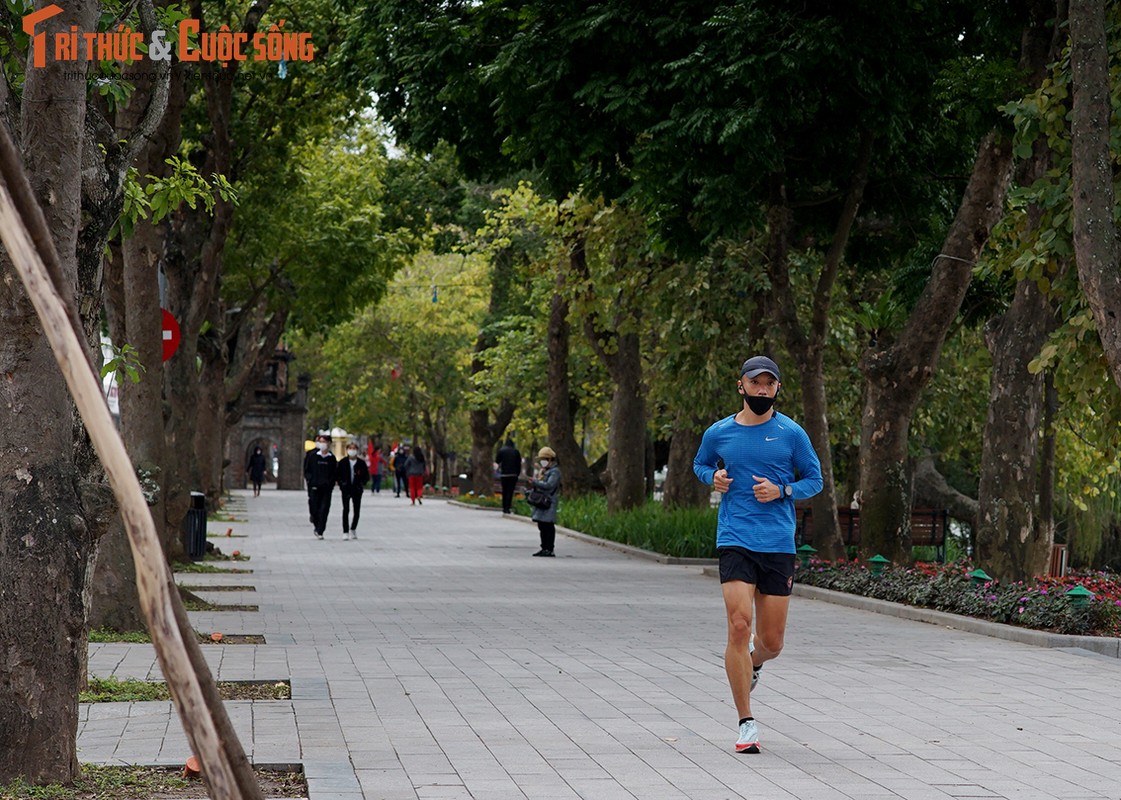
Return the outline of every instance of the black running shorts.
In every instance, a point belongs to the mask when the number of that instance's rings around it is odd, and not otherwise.
[[[724,547],[718,549],[720,582],[741,581],[755,585],[758,592],[765,595],[786,596],[791,595],[795,565],[795,554],[785,553],[767,553],[757,552],[738,547]]]

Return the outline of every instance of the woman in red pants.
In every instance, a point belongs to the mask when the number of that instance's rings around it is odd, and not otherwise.
[[[423,448],[419,447],[414,447],[406,462],[406,476],[408,484],[408,492],[412,505],[422,504],[423,485],[428,474],[428,470]]]

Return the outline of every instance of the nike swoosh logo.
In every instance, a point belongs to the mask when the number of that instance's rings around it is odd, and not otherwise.
[[[765,437],[765,441],[769,442],[771,441],[775,441],[779,438],[777,437]]]

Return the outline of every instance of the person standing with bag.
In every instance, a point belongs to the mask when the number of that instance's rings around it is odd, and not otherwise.
[[[554,557],[554,552],[561,472],[558,465],[555,451],[547,446],[541,448],[538,453],[539,467],[538,478],[527,480],[529,490],[539,490],[550,501],[546,507],[535,506],[531,519],[538,524],[541,547],[539,551],[532,555],[539,557]]]

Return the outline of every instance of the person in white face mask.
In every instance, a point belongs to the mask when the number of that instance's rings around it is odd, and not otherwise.
[[[330,437],[325,434],[319,434],[316,438],[316,447],[307,453],[304,464],[304,476],[309,498],[309,513],[315,536],[322,540],[330,509],[333,490],[336,480],[337,459],[330,451]]]
[[[547,508],[535,507],[531,518],[538,524],[540,539],[540,550],[532,555],[539,557],[554,557],[554,552],[561,472],[557,462],[557,456],[553,449],[547,446],[541,448],[538,453],[538,461],[537,478],[526,481],[530,489],[539,489],[547,495],[551,501]]]
[[[343,502],[343,540],[357,539],[357,527],[360,511],[363,489],[369,477],[369,471],[366,462],[358,456],[357,444],[350,443],[347,447],[345,459],[339,461],[336,473],[336,480],[341,490]],[[350,506],[353,502],[353,519],[350,519]]]

